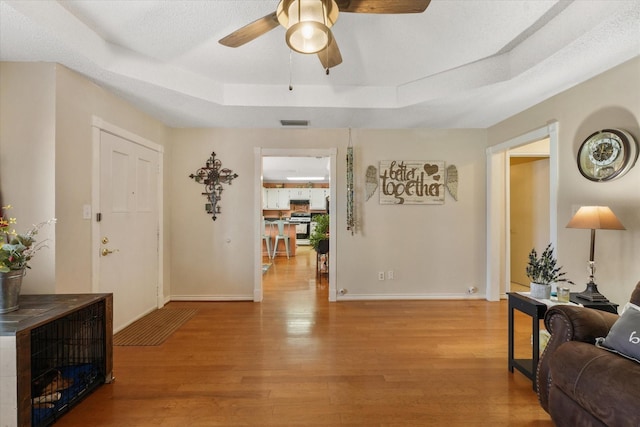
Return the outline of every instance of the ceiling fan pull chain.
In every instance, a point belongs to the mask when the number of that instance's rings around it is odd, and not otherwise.
[[[327,45],[325,49],[327,59],[326,63],[329,64],[329,47],[331,43],[331,39],[332,35],[329,31]],[[323,22],[326,27],[327,25],[327,13],[326,4],[324,0],[322,1],[323,17]],[[330,68],[328,65],[326,68],[326,75],[330,75]]]
[[[291,91],[293,90],[292,79],[292,50],[290,49],[289,68],[290,75],[289,84],[289,91]]]

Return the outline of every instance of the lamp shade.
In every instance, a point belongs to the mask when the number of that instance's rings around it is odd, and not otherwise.
[[[323,50],[329,45],[332,35],[330,29],[338,18],[338,8],[334,0],[282,0],[278,6],[278,11],[277,16],[281,24],[287,28],[286,37],[286,41],[290,48],[300,53],[311,54],[319,52]]]
[[[603,206],[582,206],[570,220],[566,227],[568,228],[591,229],[625,230],[625,228],[609,207]]]

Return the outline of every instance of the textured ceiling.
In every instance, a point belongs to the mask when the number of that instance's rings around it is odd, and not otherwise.
[[[640,1],[463,0],[459,1],[434,0],[423,14],[385,15],[341,13],[333,29],[344,60],[326,76],[316,56],[291,53],[284,42],[284,29],[280,27],[237,49],[221,46],[217,41],[238,28],[275,10],[278,0],[153,1],[112,1],[108,0],[46,1],[0,1],[0,61],[48,61],[60,63],[108,88],[172,127],[231,127],[280,128],[280,119],[304,119],[314,128],[485,128],[640,54]]]

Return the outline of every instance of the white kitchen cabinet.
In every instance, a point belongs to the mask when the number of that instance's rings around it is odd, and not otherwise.
[[[278,191],[278,209],[289,209],[290,207],[290,190],[288,189],[277,189]]]
[[[329,196],[329,188],[312,188],[310,196],[310,210],[326,210],[326,197]]]
[[[263,187],[262,190],[262,209],[266,209],[268,208],[267,199],[267,189]]]
[[[289,189],[265,188],[265,197],[266,203],[263,203],[263,209],[289,209],[290,204],[289,203],[290,198],[289,193]]]
[[[313,189],[307,188],[291,188],[290,191],[290,199],[297,200],[310,200],[311,194],[311,190]]]
[[[277,209],[278,196],[277,189],[267,188],[265,190],[265,209]]]

